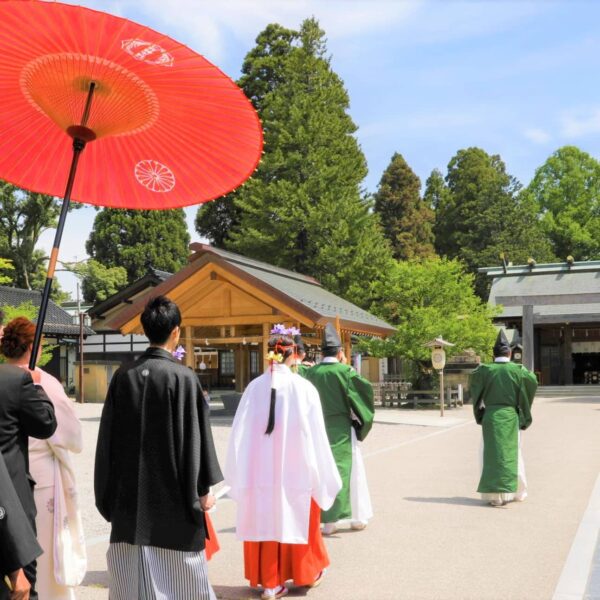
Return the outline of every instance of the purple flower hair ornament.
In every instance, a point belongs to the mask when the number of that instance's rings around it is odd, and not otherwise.
[[[287,334],[287,328],[282,324],[275,324],[271,330],[270,333],[273,335],[283,335]]]
[[[300,335],[300,329],[293,327],[286,328],[283,324],[275,324],[270,332],[273,335],[287,335],[291,336]]]
[[[172,353],[173,357],[177,359],[178,360],[183,360],[184,356],[185,356],[186,352],[185,348],[181,345],[179,345]]]

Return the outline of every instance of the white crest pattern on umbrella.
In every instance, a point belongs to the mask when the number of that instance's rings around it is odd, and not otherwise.
[[[174,174],[166,165],[154,160],[142,160],[135,165],[135,176],[138,182],[149,190],[162,193],[171,191],[175,187],[176,179]]]
[[[122,41],[121,47],[135,59],[150,64],[169,67],[173,66],[174,60],[172,55],[157,44],[139,39],[128,39]]]

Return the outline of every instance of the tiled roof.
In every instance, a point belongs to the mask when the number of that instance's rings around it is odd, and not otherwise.
[[[51,300],[50,300],[47,311],[43,331],[47,335],[56,335],[79,336],[79,325],[73,323],[72,317],[63,309]],[[35,307],[39,307],[41,299],[41,293],[37,291],[15,288],[4,286],[0,286],[0,307],[9,306],[17,306],[21,304],[29,302]],[[95,332],[88,327],[84,327],[84,334],[91,335]]]
[[[572,270],[562,269],[551,272],[542,265],[537,266],[528,272],[516,275],[509,272],[505,275],[494,272],[496,276],[493,280],[488,303],[494,305],[502,303],[497,301],[497,298],[515,296],[521,297],[555,295],[559,301],[562,294],[571,297],[578,294],[592,294],[600,292],[600,271],[595,261],[587,269],[582,266],[586,263],[575,263],[582,268]],[[555,317],[559,320],[570,315],[583,317],[588,316],[590,321],[600,321],[600,304],[593,302],[578,304],[570,303],[560,304],[537,305],[533,302],[534,308],[534,315],[547,318]],[[522,306],[505,306],[500,317],[522,317]]]
[[[203,244],[196,244],[192,246],[200,253],[210,253],[220,257],[232,265],[243,271],[252,277],[278,290],[322,316],[334,320],[338,315],[340,319],[394,331],[393,327],[367,311],[336,295],[323,288],[319,282],[314,278],[277,267]]]
[[[147,288],[155,286],[161,283],[172,276],[172,273],[150,268],[146,274],[142,277],[108,298],[92,307],[88,312],[91,318],[97,318],[121,303],[126,301]]]

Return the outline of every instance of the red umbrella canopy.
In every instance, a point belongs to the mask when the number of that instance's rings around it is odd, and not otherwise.
[[[141,209],[167,209],[205,202],[232,191],[250,176],[258,164],[262,150],[262,131],[256,111],[236,84],[202,56],[170,38],[129,20],[81,7],[37,0],[6,0],[0,4],[0,178],[34,191],[62,197],[73,154],[67,129],[80,123],[92,81],[95,85],[87,126],[96,135],[83,152],[72,192],[73,200],[109,207]]]

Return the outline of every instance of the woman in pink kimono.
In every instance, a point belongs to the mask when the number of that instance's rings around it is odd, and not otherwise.
[[[75,599],[74,586],[81,584],[86,571],[86,556],[81,517],[77,502],[77,495],[71,453],[79,453],[82,449],[81,425],[74,411],[73,403],[67,396],[58,380],[44,371],[35,367],[41,377],[40,384],[54,405],[58,426],[54,435],[46,440],[30,439],[29,446],[30,473],[36,482],[34,493],[37,512],[36,523],[38,540],[45,553],[38,559],[37,574],[37,589],[42,600],[71,600]],[[20,317],[8,323],[4,330],[0,348],[8,363],[27,369],[32,349],[35,325],[27,319]]]

